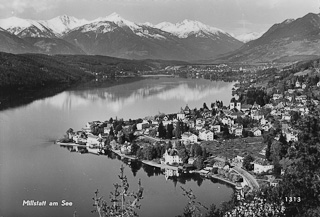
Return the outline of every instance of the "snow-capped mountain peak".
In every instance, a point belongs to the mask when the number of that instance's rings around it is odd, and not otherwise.
[[[192,34],[196,34],[196,36],[204,36],[204,35],[200,33],[209,34],[218,34],[219,32],[224,33],[226,33],[225,32],[217,28],[212,27],[204,24],[198,21],[194,21],[186,19],[179,23],[173,24],[169,22],[163,22],[156,25],[156,27],[162,30],[173,34],[179,37],[180,38],[186,38],[190,35]]]
[[[13,34],[22,36],[23,37],[54,37],[54,33],[51,32],[44,23],[44,21],[37,21],[33,20],[23,19],[16,17],[12,17],[4,19],[0,19],[0,26],[4,29]]]
[[[139,25],[150,27],[154,27],[153,28],[155,27],[152,23],[148,22],[143,22],[145,23],[140,23]]]
[[[238,39],[238,40],[243,42],[246,43],[250,41],[254,40],[262,36],[263,34],[264,33],[250,32],[249,33],[245,33],[237,36],[234,38]]]
[[[175,24],[168,22],[162,22],[154,26],[157,28],[166,31],[163,29],[171,29],[176,28]]]
[[[20,29],[25,28],[27,28],[34,24],[33,23],[32,21],[26,19],[22,19],[17,17],[11,17],[4,19],[0,19],[0,26],[4,29],[10,29],[17,28],[19,27]],[[15,34],[17,33],[15,32],[11,32]]]
[[[132,31],[136,31],[142,28],[133,22],[127,20],[123,18],[118,14],[114,12],[114,13],[111,14],[105,17],[99,18],[94,20],[93,22],[98,22],[107,21],[112,22],[116,24],[120,27],[129,27]]]
[[[74,17],[66,15],[62,15],[51,19],[47,21],[44,21],[46,26],[47,26],[55,32],[55,33],[60,35],[69,31],[77,27],[84,25],[88,23],[88,21],[83,19],[80,20]]]

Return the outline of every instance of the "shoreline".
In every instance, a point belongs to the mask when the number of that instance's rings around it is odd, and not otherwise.
[[[133,160],[136,160],[141,162],[147,165],[155,167],[162,169],[169,169],[176,170],[183,169],[178,167],[177,167],[164,164],[159,164],[155,162],[146,160],[139,160],[138,158],[134,157],[121,153],[121,151],[120,150],[116,150],[110,149],[110,151],[120,156],[121,157]]]
[[[114,150],[110,149],[110,151],[120,156],[121,157],[133,160],[136,160],[141,162],[144,164],[162,169],[170,169],[175,170],[184,169],[182,168],[181,168],[164,164],[159,164],[152,161],[142,160],[137,159],[136,157],[132,157],[121,153],[120,150]],[[197,171],[193,173],[197,173],[206,178],[211,178],[216,179],[228,184],[232,185],[235,189],[236,191],[237,184],[233,182],[218,176],[214,175],[205,175],[200,173],[202,172]]]
[[[138,158],[121,153],[121,151],[119,150],[109,149],[111,152],[121,157],[122,158],[139,161],[144,164],[150,166],[162,169],[169,169],[177,171],[180,169],[180,170],[184,170],[183,169],[180,165],[179,167],[163,164],[159,164],[153,161],[143,160],[139,160]],[[237,184],[233,182],[218,176],[214,174],[215,175],[209,174],[211,175],[204,174],[199,171],[195,171],[192,173],[197,173],[204,177],[205,178],[211,178],[219,180],[223,182],[232,185],[236,190]],[[87,147],[87,146],[74,143],[70,143],[57,142],[56,140],[55,144],[62,146],[70,146],[83,147]]]
[[[237,184],[231,181],[225,179],[221,177],[214,175],[210,175],[211,177],[212,178],[222,181],[234,186],[236,189],[237,185]]]

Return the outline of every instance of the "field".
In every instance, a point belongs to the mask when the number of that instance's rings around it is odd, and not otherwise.
[[[259,152],[264,148],[263,139],[262,137],[249,137],[245,138],[239,138],[227,140],[219,140],[203,142],[202,141],[201,146],[206,148],[207,152],[211,154],[212,155],[217,156],[224,157],[228,159],[232,158],[238,155],[243,156],[250,154],[255,156],[259,155]]]

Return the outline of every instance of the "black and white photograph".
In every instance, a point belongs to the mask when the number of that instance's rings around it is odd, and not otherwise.
[[[0,217],[267,217],[320,217],[320,0],[0,0]]]

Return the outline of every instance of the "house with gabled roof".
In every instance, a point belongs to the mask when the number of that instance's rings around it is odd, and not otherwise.
[[[229,132],[230,134],[234,134],[236,136],[242,136],[243,129],[243,125],[239,124],[235,124],[229,127]]]
[[[203,140],[204,141],[213,141],[214,135],[214,133],[213,132],[208,130],[203,129],[199,131],[199,139]]]
[[[263,118],[264,116],[262,112],[260,111],[253,111],[251,114],[251,118],[255,120],[259,120]]]
[[[87,141],[86,139],[87,145],[88,146],[98,145],[100,144],[102,139],[101,134],[98,135],[100,136],[96,136],[90,133],[88,133],[87,136]]]
[[[288,130],[284,132],[285,138],[286,136],[286,141],[288,142],[290,141],[294,141],[292,142],[298,141],[298,133],[296,131],[292,130]]]
[[[252,128],[251,131],[253,134],[253,135],[257,137],[257,136],[261,136],[262,133],[260,129],[255,127],[256,128]]]
[[[270,171],[271,170],[274,168],[274,165],[270,164],[267,160],[260,158],[256,158],[251,164],[255,165],[254,166],[254,168],[253,172],[257,174]]]
[[[196,135],[189,132],[184,132],[181,136],[181,140],[184,142],[190,141],[191,142],[196,143],[198,139],[198,137]]]
[[[184,110],[184,114],[189,115],[191,110],[190,109],[188,106],[187,104]]]
[[[234,120],[232,118],[228,117],[225,117],[221,119],[222,124],[226,125],[230,125],[229,126],[234,124]]]
[[[177,163],[179,164],[182,163],[182,159],[179,157],[177,149],[169,149],[168,151],[167,149],[163,156],[164,160],[165,165],[166,164],[170,164]]]

